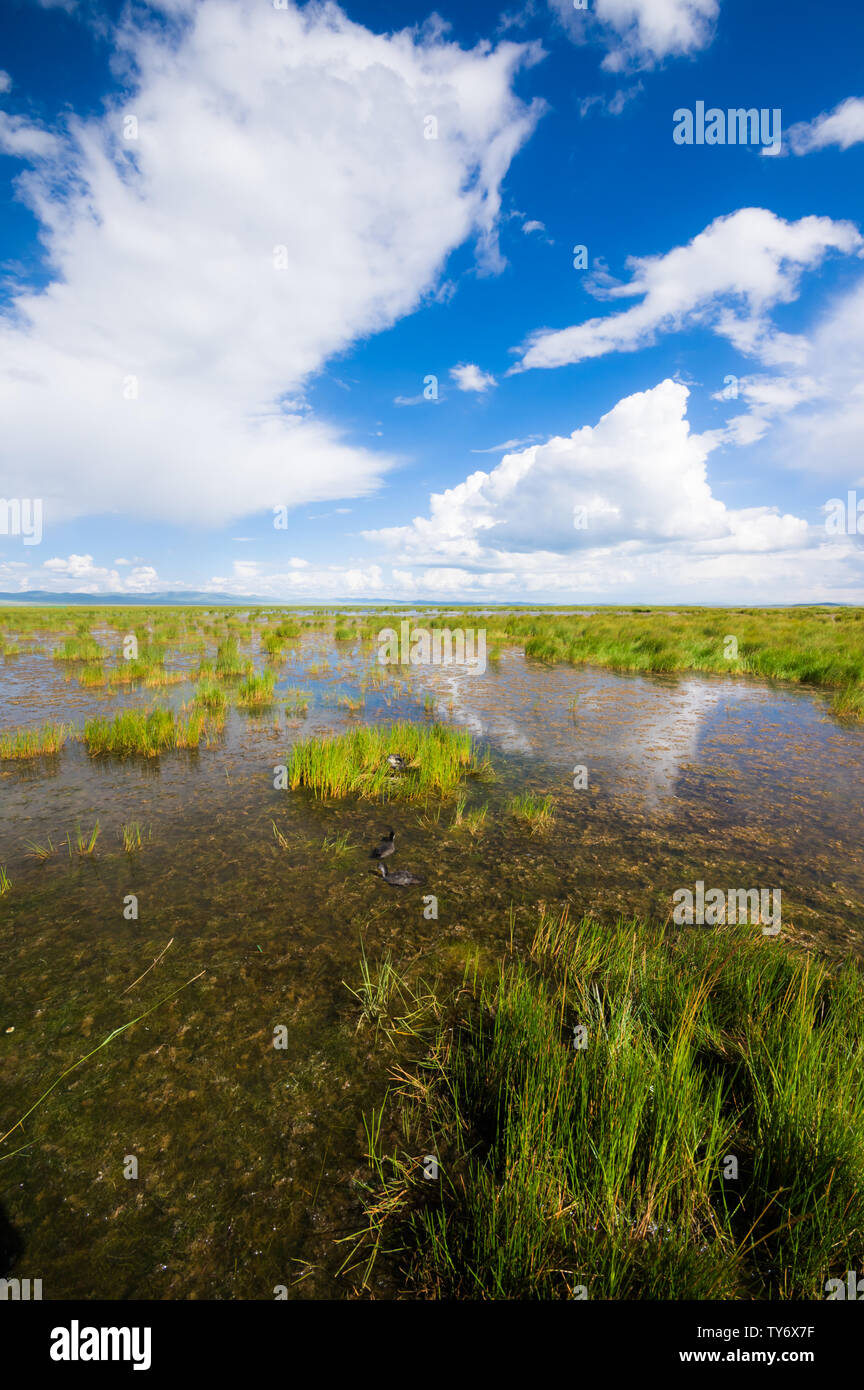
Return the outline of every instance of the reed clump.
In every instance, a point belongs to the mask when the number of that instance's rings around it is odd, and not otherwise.
[[[389,1154],[383,1146],[383,1106],[368,1125],[371,1179],[365,1188],[366,1223],[346,1264],[364,1264],[368,1280],[381,1248],[396,1251],[402,1287],[425,1299],[823,1299],[826,1280],[859,1268],[864,1230],[864,976],[853,962],[834,973],[743,927],[685,931],[638,922],[571,921],[566,913],[541,915],[526,953],[510,956],[479,980],[467,973],[461,988],[438,1008],[441,1017],[419,1060],[406,1060],[398,1069],[399,1085],[386,1104],[406,1138]],[[423,1156],[434,1150],[441,1169],[437,1184],[425,1181]]]
[[[541,797],[529,792],[513,796],[508,805],[509,814],[519,823],[533,831],[546,828],[554,821],[555,803],[551,795]]]
[[[20,759],[55,754],[60,751],[72,733],[71,728],[64,724],[49,722],[36,729],[17,729],[0,733],[0,759]]]
[[[247,708],[259,708],[272,704],[273,700],[276,681],[276,674],[269,669],[263,672],[249,675],[239,686],[236,699],[239,706]]]
[[[478,774],[483,766],[469,733],[437,724],[419,727],[405,722],[389,726],[352,729],[338,735],[310,738],[293,744],[288,764],[289,783],[293,790],[303,785],[319,797],[356,795],[396,800],[452,793],[464,778]],[[396,772],[387,760],[390,754],[402,759],[402,768]]]
[[[186,715],[177,715],[170,709],[123,711],[112,718],[96,718],[86,721],[84,729],[84,744],[91,755],[111,754],[123,756],[131,754],[155,756],[163,751],[184,748],[199,748],[203,740],[209,745],[217,727],[205,717],[203,712],[193,709]]]

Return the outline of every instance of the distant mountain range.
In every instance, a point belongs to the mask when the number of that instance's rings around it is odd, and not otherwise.
[[[666,604],[640,605],[621,603],[577,601],[570,604],[542,602],[503,602],[486,598],[473,600],[417,598],[411,599],[338,597],[293,599],[253,596],[238,596],[225,593],[189,590],[139,594],[101,594],[31,590],[12,592],[0,592],[0,605],[9,604],[108,606],[253,606],[306,608],[321,607],[338,608],[355,607],[418,608],[429,607],[448,610],[463,608],[480,609],[504,608],[510,610],[521,608],[547,608],[569,610],[575,607],[593,609],[607,607],[626,609],[640,607],[648,610],[681,607],[711,608],[724,606],[716,604]],[[851,605],[833,602],[808,604],[784,604],[746,605],[755,608],[775,608],[846,607]]]
[[[0,592],[0,604],[11,603],[45,605],[124,606],[154,605],[185,606],[282,606],[303,607],[326,606],[330,607],[359,606],[404,606],[407,601],[381,598],[365,599],[342,597],[324,599],[282,600],[271,597],[229,595],[225,593],[189,590],[139,594],[113,593],[85,593],[30,590],[31,591]]]

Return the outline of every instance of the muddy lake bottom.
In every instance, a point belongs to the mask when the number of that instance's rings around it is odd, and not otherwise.
[[[308,715],[288,718],[279,703],[258,717],[234,709],[214,746],[155,758],[93,758],[76,742],[52,758],[0,763],[0,857],[13,886],[0,900],[0,1134],[8,1130],[66,1068],[93,1051],[0,1147],[1,1243],[17,1277],[43,1280],[43,1298],[272,1299],[279,1285],[293,1298],[351,1297],[355,1285],[338,1271],[347,1251],[335,1242],[362,1223],[356,1183],[368,1177],[363,1116],[383,1100],[393,1054],[357,1022],[360,949],[456,982],[472,956],[489,965],[530,936],[540,903],[610,919],[635,915],[665,922],[679,887],[781,889],[783,926],[776,947],[808,948],[831,960],[864,955],[864,729],[831,716],[829,693],[720,677],[619,675],[598,669],[536,666],[512,648],[481,677],[449,668],[419,668],[368,690],[362,711],[346,715],[336,699],[358,691],[368,658],[315,639],[281,669],[275,698],[298,686],[311,693]],[[294,739],[363,722],[422,721],[428,697],[436,702],[436,719],[469,729],[493,762],[495,782],[466,781],[467,808],[488,807],[478,835],[454,823],[455,799],[417,804],[315,799],[304,791],[275,790],[274,778]],[[120,708],[182,703],[193,694],[189,682],[157,691],[85,691],[46,655],[33,651],[0,666],[1,727],[83,719]],[[373,873],[368,851],[393,826],[398,849],[390,863],[422,875],[423,885],[396,891]],[[525,790],[555,797],[555,821],[533,835],[509,816],[508,801]],[[94,855],[69,853],[65,837],[100,822]],[[124,853],[119,829],[132,821],[146,828],[141,849]],[[373,1293],[397,1297],[399,1286],[382,1264]],[[50,839],[58,851],[40,864],[27,847]],[[350,848],[338,855],[322,848],[325,839],[348,833]],[[109,1033],[154,1008],[97,1052]],[[138,900],[137,921],[123,916],[130,894]],[[429,894],[437,898],[437,920],[423,916]],[[587,770],[588,788],[573,787],[579,766]],[[123,1177],[134,1156],[139,1176]]]

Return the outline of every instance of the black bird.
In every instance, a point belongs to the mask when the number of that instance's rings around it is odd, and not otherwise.
[[[389,872],[384,864],[379,864],[379,870],[385,881],[392,886],[405,887],[411,885],[421,884],[423,880],[405,869],[396,869]]]
[[[371,851],[370,858],[382,859],[393,854],[395,850],[395,830],[390,829],[388,836],[383,839],[380,844]]]
[[[405,769],[406,765],[405,761],[400,755],[391,753],[387,757],[387,761],[390,766],[396,770],[401,771]]]

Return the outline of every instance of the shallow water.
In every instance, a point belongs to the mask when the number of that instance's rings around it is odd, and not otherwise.
[[[76,743],[52,759],[0,764],[0,857],[14,886],[0,900],[0,1078],[5,1132],[57,1077],[119,1027],[206,972],[72,1071],[0,1148],[3,1205],[23,1248],[14,1273],[43,1280],[43,1297],[270,1298],[280,1284],[294,1297],[345,1297],[351,1286],[336,1273],[347,1251],[333,1242],[360,1224],[354,1181],[367,1177],[363,1113],[383,1099],[389,1058],[368,1030],[357,1030],[357,1006],[343,982],[356,986],[361,938],[370,958],[424,959],[430,970],[457,970],[475,947],[493,959],[510,937],[528,930],[537,902],[572,902],[576,910],[668,916],[676,887],[781,888],[784,938],[834,958],[864,954],[864,730],[836,721],[821,693],[721,678],[623,676],[600,670],[535,666],[511,649],[482,676],[421,667],[368,692],[363,712],[349,716],[335,701],[357,691],[369,654],[313,635],[281,669],[277,695],[297,687],[313,693],[308,716],[288,719],[278,705],[259,718],[234,710],[217,746],[153,759],[93,759]],[[499,780],[466,784],[469,805],[489,805],[487,823],[476,839],[452,824],[453,808],[315,800],[273,787],[274,773],[295,736],[367,720],[422,719],[424,696],[437,698],[437,717],[467,726],[490,752]],[[180,704],[192,694],[188,683],[158,691],[83,691],[48,654],[35,651],[0,662],[1,727],[83,718],[127,705]],[[396,863],[425,876],[423,886],[399,893],[371,873],[367,850],[391,824],[398,830]],[[551,830],[530,836],[506,815],[508,797],[527,788],[557,799]],[[102,829],[94,857],[70,856],[65,836],[98,820]],[[123,853],[119,827],[132,820],[150,828],[150,838],[133,854]],[[355,847],[342,857],[321,850],[325,836],[347,830]],[[26,841],[50,838],[59,851],[42,864],[28,854]],[[423,917],[423,896],[438,897],[438,920]],[[588,788],[572,787],[577,764],[587,769]],[[130,893],[138,898],[138,920],[123,917]],[[138,1160],[138,1179],[123,1177],[131,1155]],[[286,1047],[272,1046],[277,1026],[286,1028]]]

